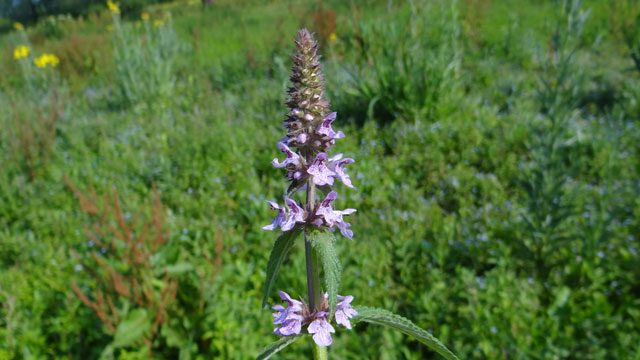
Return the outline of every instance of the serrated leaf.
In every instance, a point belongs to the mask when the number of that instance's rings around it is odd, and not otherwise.
[[[286,347],[298,339],[301,336],[287,336],[289,337],[284,337],[280,340],[269,345],[261,354],[257,356],[256,360],[264,360],[268,359],[272,356]]]
[[[335,238],[331,232],[327,231],[313,231],[311,234],[311,245],[318,254],[321,262],[324,273],[325,286],[328,293],[329,310],[330,310],[329,318],[331,318],[337,302],[337,294],[341,278],[341,267],[335,246]]]
[[[267,303],[267,299],[277,276],[280,266],[283,262],[291,248],[292,248],[296,238],[302,231],[302,227],[298,226],[280,235],[277,239],[272,250],[267,264],[266,279],[263,296],[262,306],[264,307]]]
[[[147,320],[147,311],[143,308],[139,308],[130,312],[118,326],[115,332],[113,341],[111,345],[115,348],[121,347],[129,345],[138,340],[141,339],[148,329],[150,324]]]
[[[424,329],[422,329],[407,319],[383,309],[372,308],[364,306],[353,306],[358,313],[351,321],[354,325],[362,321],[387,326],[392,328],[412,337],[421,342],[448,360],[458,360],[457,356],[447,348],[436,338]]]

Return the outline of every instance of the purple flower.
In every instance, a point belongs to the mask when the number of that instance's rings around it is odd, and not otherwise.
[[[262,227],[262,229],[269,230],[275,230],[279,225],[284,232],[292,229],[297,222],[303,222],[306,215],[305,210],[293,200],[286,197],[284,197],[285,202],[285,206],[281,207],[277,204],[271,201],[267,201],[271,208],[278,211],[277,217],[273,219],[271,224]]]
[[[342,159],[343,155],[341,153],[334,156],[328,160],[328,168],[333,171],[340,180],[348,187],[353,188],[349,175],[345,173],[345,172],[342,166],[350,164],[355,162],[353,158],[348,158]]]
[[[344,138],[345,136],[342,131],[335,132],[332,128],[331,124],[336,118],[336,111],[326,116],[317,131],[318,134],[324,135],[332,139]]]
[[[336,306],[335,314],[335,318],[337,323],[342,325],[348,329],[352,329],[349,319],[358,314],[356,310],[351,307],[351,303],[353,300],[353,296],[349,295],[347,296],[343,296],[337,295],[338,300],[342,300]]]
[[[314,183],[317,185],[333,185],[334,181],[335,172],[334,172],[328,168],[326,163],[327,159],[327,154],[323,152],[318,154],[312,164],[307,171],[309,174],[313,176]]]
[[[267,202],[273,210],[278,210],[278,212],[277,216],[273,219],[271,224],[269,225],[263,226],[262,229],[267,230],[274,230],[283,223],[286,219],[286,212],[284,207],[280,207],[277,203],[271,201],[267,201]]]
[[[283,291],[280,291],[279,293],[282,300],[287,302],[289,306],[295,308],[296,310],[297,311],[302,309],[302,302],[292,299],[289,295],[289,294]]]
[[[293,228],[296,222],[304,222],[305,213],[304,209],[293,200],[288,198],[285,195],[285,205],[290,209],[289,214],[286,219],[281,225],[281,229],[284,231],[287,231]]]
[[[319,346],[325,347],[332,344],[332,339],[330,333],[335,333],[335,330],[330,323],[326,320],[327,312],[318,312],[316,315],[316,319],[309,324],[308,328],[308,332],[313,335],[312,337],[315,343]]]
[[[304,318],[299,313],[302,309],[302,305],[301,301],[293,300],[286,292],[280,291],[280,296],[282,300],[287,302],[287,306],[286,308],[281,305],[277,305],[272,308],[277,311],[272,314],[275,318],[273,322],[274,325],[281,325],[274,329],[273,333],[283,336],[287,336],[300,333],[302,322]]]
[[[300,156],[296,153],[290,150],[288,146],[282,142],[278,142],[278,148],[287,155],[285,159],[281,164],[276,157],[271,163],[275,167],[280,168],[284,167],[289,164],[293,164],[297,167],[301,165],[301,160]]]
[[[349,215],[355,212],[357,210],[353,209],[346,209],[343,211],[339,211],[341,216],[341,220],[338,222],[336,224],[340,230],[341,234],[347,238],[351,240],[353,240],[353,231],[349,229],[348,228],[352,225],[349,223],[347,223],[342,220],[342,215]]]
[[[316,216],[322,216],[326,225],[330,228],[335,225],[341,230],[342,235],[352,240],[353,232],[348,229],[351,225],[343,221],[343,216],[352,214],[357,211],[351,208],[340,211],[341,210],[333,210],[331,204],[337,197],[337,193],[332,190],[320,204],[316,212]],[[314,219],[314,224],[319,225],[318,219]]]

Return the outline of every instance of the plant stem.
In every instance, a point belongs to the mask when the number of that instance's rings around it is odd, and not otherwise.
[[[322,347],[314,344],[313,348],[313,352],[314,360],[328,360],[328,354],[327,347]]]
[[[308,295],[310,312],[312,312],[320,308],[322,301],[322,293],[320,276],[318,266],[318,253],[312,248],[311,241],[309,238],[307,233],[305,231],[305,247],[307,274]]]
[[[305,244],[306,266],[307,274],[308,296],[309,306],[312,313],[321,306],[322,295],[318,265],[318,255],[312,246],[308,231],[305,228]],[[308,213],[313,212],[315,205],[315,184],[312,177],[310,177],[307,182],[306,203],[306,208]],[[307,162],[310,163],[313,161],[313,151],[307,149],[306,156]]]
[[[313,313],[320,308],[323,298],[320,276],[318,265],[318,254],[313,248],[309,236],[309,232],[305,228],[305,245],[306,265],[308,292],[308,297],[310,312]],[[306,207],[309,213],[313,211],[315,206],[315,184],[311,178],[307,182]],[[328,353],[326,347],[321,347],[314,343],[312,347],[314,360],[328,360]],[[311,162],[313,157],[312,151],[307,152],[307,161]]]

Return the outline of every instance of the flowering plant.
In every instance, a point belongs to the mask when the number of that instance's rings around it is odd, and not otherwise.
[[[416,326],[409,320],[384,310],[360,306],[352,307],[353,295],[342,296],[337,294],[341,276],[341,268],[335,247],[334,232],[337,228],[344,237],[353,240],[353,232],[345,218],[355,213],[356,209],[335,210],[332,205],[338,195],[331,187],[339,180],[350,189],[354,187],[344,167],[355,162],[352,158],[345,158],[341,153],[329,157],[328,151],[345,135],[342,131],[335,131],[332,126],[337,114],[330,111],[329,102],[325,96],[324,81],[317,53],[317,43],[306,28],[298,32],[298,38],[295,42],[296,48],[287,105],[289,111],[284,122],[288,134],[278,142],[278,148],[285,156],[284,160],[274,159],[272,165],[286,170],[286,177],[290,184],[284,196],[284,205],[268,201],[269,206],[278,213],[271,223],[262,227],[266,230],[275,230],[279,227],[283,232],[275,242],[267,266],[267,279],[264,290],[263,305],[266,303],[280,266],[299,235],[303,233],[305,247],[308,301],[293,299],[287,292],[280,291],[280,297],[286,306],[274,305],[273,333],[284,338],[265,349],[258,359],[267,359],[302,336],[305,327],[308,334],[312,335],[314,359],[328,359],[327,347],[332,344],[332,335],[336,331],[331,322],[352,330],[352,323],[363,321],[390,326],[421,341],[449,360],[458,358],[428,332]],[[306,200],[303,205],[292,198],[299,191],[306,191]],[[325,197],[317,203],[317,188]]]

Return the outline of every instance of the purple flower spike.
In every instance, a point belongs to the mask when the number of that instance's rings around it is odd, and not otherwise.
[[[342,167],[355,162],[355,160],[351,158],[342,159],[343,154],[337,154],[328,160],[328,166],[345,185],[353,189],[353,186],[349,176]]]
[[[313,176],[314,183],[317,185],[333,185],[334,181],[335,172],[329,169],[326,164],[327,158],[327,153],[319,153],[316,157],[314,161],[307,171],[309,174]]]
[[[267,202],[273,210],[278,210],[278,214],[277,214],[276,218],[273,219],[271,224],[269,225],[263,226],[262,229],[267,230],[274,230],[279,226],[286,220],[286,216],[285,209],[284,207],[281,207],[277,204],[271,201],[267,201]]]
[[[289,164],[293,164],[298,167],[301,163],[301,160],[299,155],[290,150],[288,146],[284,142],[279,142],[278,145],[279,150],[280,150],[287,155],[285,159],[281,164],[276,157],[271,163],[275,167],[280,168],[284,167]]]
[[[326,320],[327,312],[318,312],[316,315],[316,319],[309,324],[308,328],[308,332],[313,335],[312,337],[315,343],[319,346],[325,347],[331,345],[332,343],[331,333],[335,333],[335,330],[330,323]]]
[[[351,303],[353,300],[353,296],[349,295],[347,296],[343,296],[337,295],[338,300],[342,300],[336,305],[335,318],[337,323],[342,325],[351,331],[352,328],[349,319],[358,314],[356,310],[351,307]]]
[[[324,135],[332,139],[344,138],[345,136],[342,131],[335,132],[332,128],[331,124],[336,118],[336,111],[328,115],[323,121],[317,131],[317,133]]]

